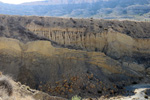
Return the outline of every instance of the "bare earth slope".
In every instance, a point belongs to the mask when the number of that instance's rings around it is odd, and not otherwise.
[[[35,90],[31,89],[30,88],[30,87],[23,85],[19,82],[16,82],[13,80],[8,76],[2,75],[0,71],[0,100],[66,100],[66,99],[53,96],[51,96],[47,94],[40,91]]]
[[[17,80],[24,84],[26,84],[33,88],[43,91],[51,95],[62,96],[60,97],[70,98],[75,95],[79,95],[82,97],[98,97],[102,95],[111,96],[124,93],[124,87],[128,85],[140,83],[150,83],[150,61],[150,33],[150,23],[146,22],[120,21],[99,20],[91,19],[69,19],[45,17],[37,17],[33,16],[27,17],[15,16],[11,16],[1,15],[0,18],[0,58],[0,70],[7,74],[11,75]]]

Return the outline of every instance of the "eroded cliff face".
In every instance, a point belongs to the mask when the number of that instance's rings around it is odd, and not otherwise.
[[[150,23],[148,22],[142,22],[126,21],[108,20],[89,19],[84,19],[64,18],[46,17],[28,16],[25,17],[21,16],[16,16],[0,15],[0,27],[1,33],[0,35],[3,36],[13,38],[15,38],[24,42],[41,39],[36,37],[38,36],[32,34],[34,30],[35,33],[43,34],[45,32],[48,36],[47,32],[49,33],[50,30],[54,30],[56,32],[62,31],[67,33],[67,31],[69,31],[68,33],[74,33],[78,32],[86,36],[86,34],[91,34],[89,33],[95,34],[102,33],[110,28],[122,34],[125,34],[134,38],[149,38],[150,36],[150,27],[149,29]],[[27,30],[29,29],[33,31],[31,31]]]
[[[1,53],[0,68],[3,72],[12,76],[19,81],[32,87],[43,91],[48,93],[52,95],[62,96],[68,98],[72,97],[74,95],[79,94],[83,97],[87,97],[90,96],[94,97],[105,94],[106,95],[114,94],[109,91],[110,90],[114,91],[118,93],[124,90],[118,90],[116,86],[122,87],[122,82],[127,85],[133,82],[139,82],[143,78],[145,68],[139,66],[135,66],[140,70],[135,70],[133,74],[132,68],[127,66],[124,68],[121,63],[108,57],[104,53],[96,52],[89,52],[78,50],[74,50],[62,48],[57,48],[53,47],[49,41],[36,41],[30,42],[25,44],[14,39],[0,38],[1,43],[0,44],[0,51]],[[16,48],[12,47],[13,44]]]
[[[135,38],[129,35],[121,33],[117,31],[116,31],[110,27],[102,32],[97,33],[91,32],[87,32],[86,34],[86,30],[83,28],[79,29],[71,28],[64,29],[60,28],[56,28],[42,27],[38,25],[27,25],[27,28],[35,34],[41,37],[44,37],[51,40],[64,47],[66,47],[72,49],[76,49],[88,51],[102,52],[106,54],[108,56],[113,58],[114,59],[120,60],[124,62],[135,62],[141,64],[142,64],[147,68],[149,67],[150,61],[149,63],[150,55],[150,39],[148,38]]]
[[[13,16],[9,16],[1,15],[0,18],[1,23],[0,30],[0,70],[7,74],[11,75],[17,80],[34,88],[41,90],[50,94],[64,97],[69,98],[77,94],[83,97],[95,97],[103,95],[115,95],[123,92],[124,91],[123,87],[127,85],[138,83],[146,82],[150,82],[149,78],[150,54],[150,27],[149,29],[150,23],[144,22],[120,21],[114,21],[87,19],[70,19],[42,17],[37,17],[33,16],[27,17]]]
[[[28,25],[27,28],[34,33],[39,36],[44,37],[56,42],[61,45],[66,46],[64,47],[69,47],[69,46],[76,49],[81,49],[89,51],[98,51],[103,52],[113,57],[118,58],[118,59],[123,57],[124,56],[130,56],[130,57],[134,56],[134,53],[144,53],[149,54],[150,52],[150,39],[148,39],[134,38],[125,34],[115,31],[111,28],[107,29],[101,33],[86,33],[85,35],[86,30],[84,29],[79,29],[71,28],[67,29],[51,28],[41,27],[37,25]]]

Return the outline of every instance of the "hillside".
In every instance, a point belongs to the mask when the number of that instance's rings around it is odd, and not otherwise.
[[[85,98],[88,97],[99,97],[103,95],[107,97],[110,96],[120,95],[124,95],[125,91],[124,87],[129,85],[136,84],[141,84],[150,83],[150,34],[149,22],[121,21],[117,21],[90,19],[59,18],[51,17],[44,17],[28,16],[24,17],[20,16],[16,16],[0,15],[0,69],[4,74],[11,75],[15,79],[23,84],[30,86],[31,88],[40,90],[54,96],[58,96],[66,98],[70,98],[75,95],[78,95]]]
[[[12,5],[8,4],[0,3],[1,8],[0,11],[1,14],[18,15],[28,15],[47,16],[53,16],[68,17],[85,18],[89,18],[93,17],[94,18],[113,19],[127,19],[138,20],[149,21],[150,19],[150,1],[148,0],[47,0],[43,1],[37,2],[26,3],[19,5]]]
[[[0,72],[0,100],[66,100],[66,99],[53,96],[51,96],[43,92],[32,89],[29,88],[31,87],[23,85],[19,82],[15,82],[13,79],[8,76],[4,75]]]

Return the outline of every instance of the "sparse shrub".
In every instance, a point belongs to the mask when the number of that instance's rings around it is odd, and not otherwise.
[[[5,28],[4,26],[0,26],[0,29],[1,31],[6,29]]]
[[[4,91],[6,91],[8,96],[11,96],[13,92],[13,87],[10,81],[8,81],[10,80],[5,77],[1,77],[0,80],[0,89]]]
[[[36,24],[42,26],[44,26],[44,22],[38,21],[37,20],[33,22]]]
[[[143,97],[146,99],[148,99],[148,96],[146,95]]]
[[[81,97],[76,95],[77,96],[73,96],[71,100],[81,100]]]
[[[76,24],[76,21],[72,18],[70,18],[71,21],[75,24]]]
[[[0,100],[34,100],[32,97],[26,94],[22,93],[22,92],[12,79],[10,77],[2,75],[1,71],[0,74]],[[28,86],[27,89],[29,88]]]

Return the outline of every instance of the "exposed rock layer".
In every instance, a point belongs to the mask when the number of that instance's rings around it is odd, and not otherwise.
[[[74,95],[79,94],[84,97],[87,96],[91,96],[95,97],[104,94],[111,94],[107,91],[110,89],[114,91],[118,92],[117,86],[122,87],[122,82],[127,85],[133,82],[139,82],[143,76],[145,72],[143,70],[146,70],[142,66],[138,65],[136,66],[144,69],[137,68],[139,69],[133,71],[133,68],[128,65],[124,67],[121,63],[108,57],[104,54],[99,52],[89,52],[77,50],[72,50],[60,48],[56,48],[52,46],[50,42],[46,41],[38,41],[30,42],[25,44],[20,42],[17,40],[4,38],[0,38],[1,43],[0,47],[6,47],[0,49],[1,54],[0,69],[8,74],[12,74],[14,78],[15,78],[25,84],[29,85],[33,88],[39,89],[48,93],[52,95],[63,96],[69,98]],[[12,48],[11,42],[17,48]],[[101,91],[100,93],[97,91]]]
[[[103,95],[115,95],[123,91],[123,87],[127,85],[132,84],[143,82],[150,82],[149,78],[150,54],[150,27],[149,29],[150,23],[142,22],[118,21],[110,21],[89,19],[71,19],[54,18],[34,17],[32,16],[28,17],[10,16],[0,15],[0,30],[1,28],[0,35],[1,35],[0,42],[0,69],[5,73],[10,74],[16,79],[23,83],[28,85],[33,88],[39,89],[52,95],[62,96],[66,98],[69,98],[77,94],[83,97],[95,97]]]

